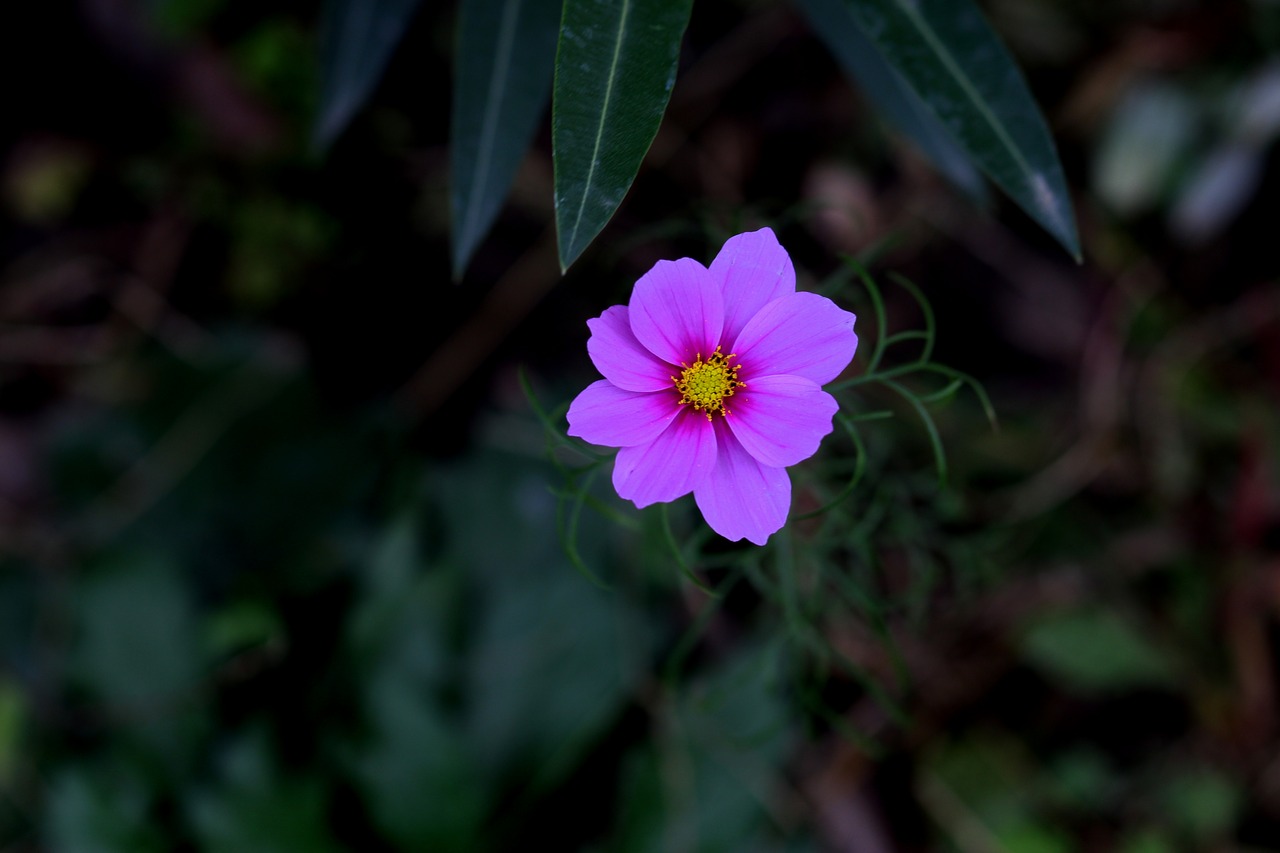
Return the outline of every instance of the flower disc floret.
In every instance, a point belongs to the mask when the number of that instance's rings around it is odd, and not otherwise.
[[[628,306],[614,306],[590,321],[589,356],[604,377],[581,392],[568,409],[569,433],[599,445],[617,447],[612,480],[618,495],[642,507],[692,494],[707,523],[725,538],[762,544],[785,523],[791,502],[791,482],[785,469],[813,455],[831,429],[837,401],[820,386],[835,379],[851,361],[857,345],[853,315],[819,294],[796,292],[793,264],[770,230],[766,228],[730,238],[708,269],[690,258],[659,262],[637,281]]]
[[[738,378],[740,366],[731,362],[736,358],[735,354],[724,355],[718,345],[716,350],[704,361],[698,352],[693,365],[682,363],[681,377],[671,376],[675,389],[681,393],[680,405],[690,404],[695,411],[704,411],[709,421],[715,413],[725,416],[730,413],[724,401],[746,384]]]

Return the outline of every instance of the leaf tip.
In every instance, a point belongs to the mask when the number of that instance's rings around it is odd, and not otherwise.
[[[470,264],[474,250],[474,247],[465,244],[463,240],[455,234],[451,247],[451,272],[452,280],[455,285],[461,282]]]
[[[1035,171],[1030,176],[1031,196],[1039,213],[1037,217],[1045,228],[1057,239],[1078,264],[1083,262],[1078,233],[1074,217],[1074,212],[1061,173],[1055,174],[1052,182],[1042,171]]]
[[[581,254],[581,248],[577,248],[565,244],[562,231],[560,231],[560,238],[558,248],[558,260],[561,276],[565,275],[567,271]]]

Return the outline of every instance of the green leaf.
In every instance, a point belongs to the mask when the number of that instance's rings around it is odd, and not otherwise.
[[[200,664],[193,610],[177,567],[161,556],[131,554],[120,557],[117,564],[84,580],[77,591],[79,608],[79,640],[73,660],[80,680],[112,710],[136,716],[168,706],[182,698],[198,682]]]
[[[321,23],[321,103],[312,137],[318,147],[323,148],[332,143],[365,102],[381,77],[395,48],[407,29],[419,0],[325,0]]]
[[[254,729],[223,745],[219,763],[217,784],[189,791],[186,805],[191,825],[201,850],[217,853],[252,850],[303,851],[330,853],[339,849],[329,825],[327,792],[319,774],[291,777],[278,770],[271,743],[262,729]]]
[[[635,615],[614,595],[595,588],[564,565],[555,565],[551,573],[510,580],[506,586],[491,591],[486,609],[473,626],[476,638],[469,669],[470,712],[467,721],[478,749],[475,759],[492,773],[515,757],[528,757],[537,770],[527,783],[532,788],[548,789],[569,774],[625,703],[629,681],[640,668],[642,658],[635,638]]]
[[[972,161],[943,125],[861,30],[846,4],[841,0],[796,0],[809,18],[817,35],[825,42],[852,82],[858,85],[879,111],[918,147],[943,175],[977,203],[984,206],[990,202],[986,186]]]
[[[533,137],[550,93],[560,7],[558,0],[463,0],[459,14],[457,47],[455,58],[450,150],[451,154],[453,232],[452,257],[454,279],[460,279],[475,249],[496,216]]]
[[[555,200],[561,268],[566,270],[612,217],[634,179],[659,126],[674,83],[681,41],[693,0],[565,0],[556,64],[553,106],[553,142],[555,173]]]
[[[1133,217],[1151,209],[1167,199],[1183,174],[1191,152],[1197,144],[1202,116],[1198,114],[1198,106],[1191,94],[1171,83],[1148,82],[1131,86],[1112,115],[1096,149],[1092,164],[1091,186],[1098,197],[1114,211],[1125,217]]]
[[[150,820],[153,794],[132,764],[76,762],[62,769],[50,780],[44,793],[44,813],[42,819],[43,849],[77,851],[84,853],[114,853],[127,850],[148,853],[169,849],[155,821]]]
[[[1065,178],[1046,124],[1016,64],[972,0],[843,0],[850,15],[904,81],[985,173],[1079,261],[1079,241]]]
[[[611,837],[601,849],[626,853],[654,853],[676,849],[706,851],[813,850],[802,832],[792,833],[790,845],[779,844],[761,796],[778,778],[796,740],[785,699],[786,689],[777,683],[778,646],[765,647],[748,638],[731,656],[673,692],[656,721],[662,734],[631,751],[621,764],[619,805]]]
[[[1228,837],[1242,810],[1245,798],[1240,786],[1235,780],[1208,767],[1188,767],[1169,770],[1163,773],[1158,794],[1162,814],[1166,815],[1168,823],[1177,829],[1179,836],[1201,842],[1198,846],[1202,849],[1213,846],[1210,842]]]
[[[426,694],[405,671],[394,663],[381,668],[368,685],[365,702],[373,737],[354,758],[354,776],[374,823],[402,850],[468,850],[481,832],[488,789],[460,724]]]
[[[18,687],[4,678],[0,678],[0,789],[8,788],[12,784],[19,756],[24,744],[24,730],[26,714],[26,704],[23,696]]]
[[[432,598],[446,604],[438,623],[466,603],[472,605],[466,616],[465,724],[473,762],[489,778],[520,774],[526,794],[550,790],[572,774],[628,702],[629,692],[653,650],[656,637],[628,598],[593,585],[575,572],[563,552],[556,529],[556,501],[547,488],[549,469],[519,456],[488,451],[432,476],[432,490],[449,534],[437,558],[447,565],[465,566],[471,591],[455,605],[439,593]],[[583,526],[580,556],[587,565],[620,569],[610,544],[618,532],[605,524]]]
[[[1133,831],[1120,841],[1117,848],[1120,853],[1175,853],[1179,848],[1160,831],[1155,829],[1146,828]]]
[[[1177,679],[1174,664],[1164,652],[1119,615],[1108,611],[1079,610],[1044,615],[1029,627],[1021,642],[1023,656],[1036,667],[1061,680],[1069,689],[1088,694],[1170,684]]]

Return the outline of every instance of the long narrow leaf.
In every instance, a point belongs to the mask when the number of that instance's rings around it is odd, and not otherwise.
[[[972,0],[843,0],[850,15],[910,88],[987,175],[1076,258],[1081,255],[1071,202],[1054,144],[1042,116],[1019,69]]]
[[[693,0],[565,0],[556,61],[553,107],[553,140],[555,175],[555,202],[561,267],[566,270],[611,218],[627,192],[658,129],[674,83],[681,42]]]
[[[863,33],[843,0],[797,0],[813,26],[815,32],[827,45],[853,83],[858,86],[884,117],[913,142],[944,176],[978,203],[985,206],[989,201],[986,185],[970,158],[936,117],[881,54],[875,44]]]
[[[363,105],[379,81],[395,48],[410,23],[420,0],[326,0],[321,21],[321,102],[313,132],[313,139],[318,147],[328,147]]]
[[[451,155],[452,259],[454,279],[459,279],[501,207],[520,164],[529,147],[550,94],[561,5],[560,0],[463,0],[459,13],[457,46],[455,57],[450,151]]]

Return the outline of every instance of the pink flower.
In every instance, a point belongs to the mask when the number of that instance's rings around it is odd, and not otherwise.
[[[729,540],[746,538],[760,546],[787,521],[792,486],[785,468],[811,456],[830,431],[838,403],[819,386],[834,379],[850,362],[856,349],[855,317],[821,295],[796,291],[792,262],[769,228],[731,237],[708,269],[690,258],[659,262],[636,283],[629,306],[614,306],[589,322],[588,355],[604,377],[581,392],[568,409],[569,434],[598,445],[618,447],[612,481],[619,495],[640,507],[674,500],[691,492],[708,525]]]

